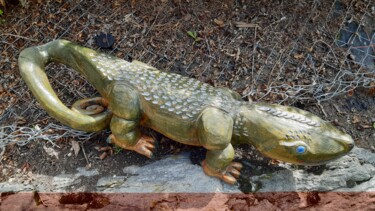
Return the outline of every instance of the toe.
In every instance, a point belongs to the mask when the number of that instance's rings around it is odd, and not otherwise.
[[[233,176],[236,178],[239,178],[240,174],[240,170],[239,172],[237,169],[230,167],[229,166],[228,172]]]
[[[153,154],[153,152],[145,147],[142,147],[142,153],[140,153],[146,156],[146,157],[151,158]]]
[[[150,143],[154,143],[155,141],[152,137],[148,136],[144,136],[146,135],[142,136],[141,139],[142,139],[146,142]]]
[[[236,183],[237,182],[236,178],[229,174],[225,174],[221,179],[225,182],[232,185]]]
[[[145,143],[145,147],[149,149],[150,150],[152,150],[156,147],[152,144],[150,143]]]
[[[231,167],[239,171],[242,169],[243,165],[241,163],[237,162],[232,162],[230,165]]]

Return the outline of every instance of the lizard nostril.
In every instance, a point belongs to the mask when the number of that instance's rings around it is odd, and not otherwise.
[[[347,146],[350,151],[354,146],[354,143],[348,143]]]

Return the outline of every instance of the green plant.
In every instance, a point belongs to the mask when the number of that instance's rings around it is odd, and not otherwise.
[[[188,36],[192,37],[194,39],[194,43],[198,42],[202,40],[199,36],[198,38],[198,35],[196,31],[187,31]]]
[[[0,9],[0,24],[3,24],[5,21],[5,19],[1,18],[3,14],[4,13],[2,9]]]
[[[115,145],[113,148],[114,150],[114,154],[116,154],[120,153],[123,149],[122,148]]]
[[[0,24],[2,24],[6,21],[2,18],[1,18],[4,13],[4,12],[1,8],[0,11]],[[6,0],[0,0],[0,7],[5,8],[7,3],[6,4]]]

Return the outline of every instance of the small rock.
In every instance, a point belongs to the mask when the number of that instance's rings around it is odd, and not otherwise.
[[[97,189],[101,191],[106,191],[106,189],[113,189],[123,184],[126,178],[125,176],[118,176],[114,177],[106,176],[108,177],[103,177],[98,180],[96,186]]]
[[[88,177],[99,175],[99,173],[97,169],[89,170],[85,169],[87,168],[82,167],[78,167],[77,170],[78,171],[78,175]]]
[[[375,155],[366,149],[354,148],[351,153],[337,160],[327,163],[324,171],[320,174],[311,173],[304,170],[300,170],[286,169],[277,171],[266,177],[259,176],[255,176],[250,179],[259,181],[262,185],[261,192],[266,191],[329,191],[341,189],[350,190],[361,190],[362,187],[364,192],[366,188],[362,186],[361,187],[355,186],[351,188],[347,186],[351,184],[347,182],[352,180],[355,184],[370,180],[375,176]]]
[[[239,192],[238,187],[236,186],[229,185],[215,178],[205,175],[201,167],[197,165],[193,165],[190,160],[189,155],[185,153],[178,155],[169,157],[141,167],[135,166],[126,167],[123,171],[128,174],[133,174],[120,186],[116,189],[111,189],[111,191],[120,192],[138,192],[136,193],[165,192],[169,193],[178,192],[200,193],[213,192]]]

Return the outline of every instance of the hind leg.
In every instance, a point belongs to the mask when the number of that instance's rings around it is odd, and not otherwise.
[[[150,137],[143,135],[141,135],[139,127],[140,115],[141,115],[139,98],[137,93],[133,89],[127,85],[123,84],[115,84],[112,90],[111,94],[109,98],[109,103],[110,107],[113,112],[113,116],[110,124],[110,128],[112,133],[108,138],[110,143],[113,143],[117,145],[122,148],[135,151],[150,158],[152,156],[152,152],[154,148],[154,140]]]
[[[143,135],[140,132],[136,121],[130,121],[114,116],[111,121],[110,126],[112,133],[108,138],[109,142],[113,143],[122,148],[129,150],[135,151],[147,157],[151,158],[153,153],[152,152],[154,148],[154,141],[151,137]]]

